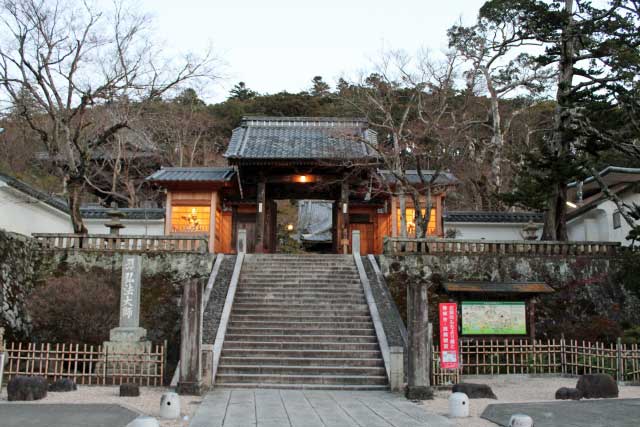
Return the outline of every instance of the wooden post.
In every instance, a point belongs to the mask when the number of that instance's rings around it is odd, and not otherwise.
[[[257,253],[263,253],[264,251],[265,218],[266,202],[266,185],[265,181],[262,177],[257,186],[257,202],[256,225],[255,236],[256,242],[255,249]]]
[[[622,354],[622,342],[620,337],[617,338],[616,349],[616,379],[618,383],[624,380],[624,368]]]
[[[428,307],[428,284],[423,281],[409,283],[407,288],[408,324],[408,386],[406,390],[406,398],[412,400],[424,400],[433,398],[433,393],[430,386],[430,375],[431,363],[430,356],[431,336],[429,336]]]
[[[348,246],[350,225],[349,220],[349,187],[348,182],[342,180],[341,185],[340,214],[342,215],[342,229],[340,235],[343,248],[343,251],[346,255],[348,252]]]
[[[181,330],[180,373],[177,390],[179,394],[194,395],[200,395],[202,391],[201,357],[202,335],[202,292],[201,285],[197,279],[191,279],[185,282],[183,293],[183,309]]]
[[[3,380],[4,368],[5,361],[4,340],[4,328],[0,327],[0,392],[2,389]]]

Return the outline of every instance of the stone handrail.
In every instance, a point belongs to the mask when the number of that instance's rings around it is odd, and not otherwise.
[[[93,234],[82,235],[78,234],[40,233],[32,236],[42,244],[45,249],[82,250],[91,251],[126,252],[191,252],[204,253],[208,252],[208,242],[206,237],[201,236],[153,235],[127,235]]]
[[[528,241],[524,240],[516,241],[444,239],[432,238],[421,239],[409,238],[393,238],[385,237],[384,242],[384,254],[469,254],[473,255],[482,254],[542,255],[546,256],[563,255],[601,256],[605,255],[609,256],[616,255],[622,246],[617,242],[600,242]]]

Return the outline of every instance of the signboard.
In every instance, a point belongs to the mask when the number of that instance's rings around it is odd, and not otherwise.
[[[458,354],[458,333],[457,326],[458,322],[457,303],[439,303],[440,346],[440,364],[443,369],[457,369],[459,365]]]
[[[462,335],[526,335],[526,315],[525,302],[484,302],[462,301]]]

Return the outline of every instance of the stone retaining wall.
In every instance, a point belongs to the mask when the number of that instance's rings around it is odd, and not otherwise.
[[[536,312],[536,333],[539,338],[557,338],[563,333],[569,338],[600,340],[615,339],[626,325],[640,325],[640,300],[617,280],[620,262],[617,256],[541,255],[489,254],[451,254],[429,255],[425,254],[383,255],[378,257],[380,266],[392,293],[397,298],[406,292],[406,284],[412,281],[427,281],[431,283],[430,294],[430,316],[434,322],[434,330],[437,330],[437,303],[450,300],[441,284],[448,280],[463,281],[522,282],[540,281],[550,285],[556,292],[537,297]],[[398,305],[402,314],[404,304],[401,300]]]

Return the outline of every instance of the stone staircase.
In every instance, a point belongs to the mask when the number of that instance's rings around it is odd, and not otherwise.
[[[287,255],[247,254],[244,261],[216,378],[216,386],[233,387],[342,389],[387,389],[388,382],[375,331],[353,258],[347,255]]]

